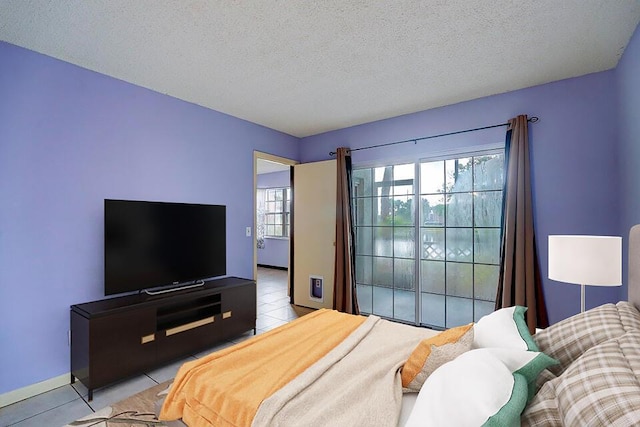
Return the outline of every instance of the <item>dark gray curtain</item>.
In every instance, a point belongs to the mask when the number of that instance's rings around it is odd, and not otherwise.
[[[526,319],[530,332],[534,333],[536,327],[548,327],[548,320],[536,250],[536,243],[533,220],[533,211],[531,191],[531,180],[529,154],[528,123],[526,114],[509,120],[505,145],[505,167],[506,175],[503,199],[503,211],[501,237],[501,254],[500,273],[496,301],[496,309],[518,305],[527,307]]]
[[[346,313],[359,314],[356,291],[355,271],[354,236],[352,224],[351,195],[351,177],[352,169],[350,152],[348,148],[341,147],[337,149],[336,155],[337,159],[337,189],[336,212],[335,262],[334,279],[334,292],[333,309]]]

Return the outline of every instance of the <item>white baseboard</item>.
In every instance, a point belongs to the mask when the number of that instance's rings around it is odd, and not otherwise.
[[[20,401],[54,389],[66,385],[70,383],[70,373],[65,373],[65,374],[15,390],[5,393],[0,395],[0,408],[7,406]]]

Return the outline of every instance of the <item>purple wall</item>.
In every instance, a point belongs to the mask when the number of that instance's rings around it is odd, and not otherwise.
[[[627,233],[632,225],[640,223],[640,71],[640,28],[637,28],[616,69],[618,96],[618,110],[619,114],[618,124],[620,155],[620,167],[619,171],[621,196],[621,228],[620,232],[624,236],[623,243],[626,252],[628,246]],[[625,267],[624,277],[626,278],[626,267],[629,257],[625,257],[623,263]],[[627,295],[626,282],[623,295]]]
[[[537,244],[547,303],[551,322],[556,322],[580,311],[580,287],[547,280],[547,235],[552,234],[619,234],[618,208],[619,204],[617,168],[615,71],[608,71],[471,101],[304,138],[301,144],[300,160],[305,162],[329,159],[329,152],[340,146],[355,148],[501,123],[520,114],[539,117],[540,121],[530,126],[533,195],[535,208],[534,217],[538,240]],[[504,141],[505,127],[419,142],[355,152],[353,156],[353,164],[377,164],[425,157],[445,150]],[[591,307],[620,299],[620,288],[588,288],[586,306]]]
[[[265,238],[265,247],[262,249],[258,248],[258,264],[263,265],[288,268],[289,256],[289,239]],[[265,188],[286,187],[290,186],[290,171],[282,171],[258,175],[257,180],[257,188]]]
[[[113,198],[227,204],[227,273],[252,278],[252,239],[244,236],[245,227],[253,225],[253,151],[257,150],[293,159],[299,158],[299,143],[297,138],[102,75],[5,43],[0,43],[0,323],[0,394],[69,372],[69,348],[67,344],[69,305],[103,298],[103,198]]]

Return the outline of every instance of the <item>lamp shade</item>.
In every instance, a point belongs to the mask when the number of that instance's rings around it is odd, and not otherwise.
[[[601,286],[622,286],[622,238],[617,236],[554,235],[550,235],[548,242],[548,275],[549,279],[575,284]]]

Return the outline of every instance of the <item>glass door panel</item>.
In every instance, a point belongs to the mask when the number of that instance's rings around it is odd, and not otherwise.
[[[406,322],[441,328],[447,328],[471,322],[493,310],[498,274],[504,157],[501,151],[477,156],[470,155],[453,158],[358,169],[353,172],[353,192],[354,227],[356,235],[356,284],[361,311]]]

